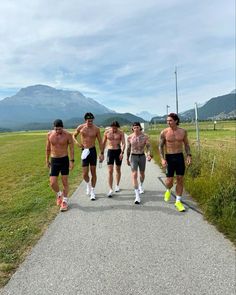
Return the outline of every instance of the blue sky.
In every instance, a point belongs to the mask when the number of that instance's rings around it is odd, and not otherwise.
[[[179,112],[192,108],[195,102],[201,104],[213,97],[231,92],[235,87],[235,0],[147,0],[143,1],[131,0],[100,0],[96,1],[82,0],[59,1],[51,0],[9,0],[0,2],[0,36],[1,40],[0,49],[0,99],[13,95],[21,88],[37,84],[44,84],[61,89],[77,90],[118,112],[126,112],[137,113],[141,111],[148,111],[154,114],[166,114],[166,105],[170,106],[169,111],[175,111],[175,66],[178,71],[178,84]]]

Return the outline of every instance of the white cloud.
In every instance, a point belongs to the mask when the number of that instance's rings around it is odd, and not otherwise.
[[[174,0],[149,0],[145,1],[127,0],[101,0],[97,1],[73,0],[67,1],[43,0],[25,1],[10,0],[0,2],[1,17],[0,22],[0,38],[5,41],[0,44],[1,81],[0,94],[0,99],[15,89],[35,84],[45,84],[64,89],[75,89],[118,111],[128,111],[135,113],[144,110],[155,109],[155,113],[165,113],[167,104],[173,106],[175,99],[174,67],[178,66],[179,80],[180,106],[183,110],[194,104],[195,100],[205,101],[218,94],[230,92],[234,87],[234,35],[235,5],[233,0],[228,0],[227,5],[221,0],[212,1]]]

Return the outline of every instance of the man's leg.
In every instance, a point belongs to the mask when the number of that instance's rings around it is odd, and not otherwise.
[[[185,207],[183,205],[181,201],[182,197],[183,189],[183,176],[177,175],[179,176],[176,176],[177,183],[176,186],[176,200],[175,205],[178,211],[183,212],[181,211],[185,211]]]
[[[83,166],[82,169],[83,178],[86,183],[86,194],[89,195],[91,190],[91,187],[89,181],[90,181],[89,174],[89,167],[87,166]]]
[[[118,188],[119,186],[119,185],[121,177],[121,166],[119,165],[120,166],[116,165],[116,184]]]
[[[171,189],[173,186],[174,177],[167,177],[165,183],[167,189],[164,196],[164,199],[167,203],[170,199],[171,195]]]
[[[135,204],[140,204],[140,199],[138,185],[138,172],[139,171],[135,170],[133,171],[132,172],[132,177],[133,185],[135,193]]]
[[[58,182],[58,176],[50,176],[50,185],[51,189],[56,193],[57,200],[56,198],[56,203],[59,207],[61,205],[62,201],[63,192],[61,191],[60,190]]]
[[[68,198],[69,188],[68,175],[62,175],[63,192],[63,199],[61,204],[60,211],[64,211],[68,210]]]
[[[108,197],[112,197],[113,191],[113,167],[115,166],[111,165],[108,165],[108,177],[109,191],[107,195]]]
[[[59,191],[58,177],[56,176],[50,176],[50,186],[55,193],[58,193]]]
[[[91,200],[95,200],[96,199],[95,194],[95,188],[97,179],[96,170],[96,166],[90,165],[91,179],[91,191],[90,198]]]
[[[143,184],[145,177],[145,171],[140,171],[140,180],[139,189],[139,193],[142,194],[144,193]]]
[[[111,165],[108,165],[108,181],[109,187],[112,191],[113,183],[113,167],[115,166]]]

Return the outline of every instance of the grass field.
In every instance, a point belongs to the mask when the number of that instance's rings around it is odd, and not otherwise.
[[[45,230],[47,226],[57,213],[58,209],[55,205],[55,197],[49,186],[49,181],[48,170],[45,165],[45,152],[46,132],[20,132],[16,133],[0,133],[0,176],[0,200],[1,204],[0,209],[0,286],[4,285],[13,271],[24,258],[28,251],[35,243]],[[80,166],[79,151],[75,149],[76,160],[74,169],[70,175],[70,193],[72,193],[81,181],[81,173],[79,173]]]
[[[0,133],[0,200],[1,204],[0,209],[0,287],[4,285],[16,268],[23,260],[29,249],[33,246],[59,211],[55,204],[55,197],[49,186],[48,170],[45,166],[45,151],[46,131]],[[236,208],[235,175],[235,122],[218,122],[215,130],[213,130],[213,123],[200,123],[200,135],[201,151],[199,156],[197,150],[195,124],[181,124],[181,127],[186,128],[188,132],[193,154],[193,165],[187,170],[185,185],[188,192],[196,199],[203,210],[207,219],[214,224],[227,236],[233,241],[236,242]],[[80,154],[79,150],[75,146],[75,167],[69,176],[70,186],[70,195],[81,181]],[[157,151],[157,142],[160,132],[167,125],[163,124],[149,130],[156,162],[160,164]],[[212,162],[215,156],[215,164],[212,172]],[[125,130],[130,133],[129,125]]]
[[[193,160],[192,165],[187,169],[185,177],[185,189],[198,203],[201,208],[206,219],[217,227],[227,237],[236,245],[236,189],[235,185],[236,175],[236,136],[235,138],[236,125],[236,121],[224,121],[217,122],[215,131],[213,122],[199,122],[199,129],[200,147],[196,139],[196,133],[195,124],[181,124],[180,127],[185,128],[188,132]],[[166,124],[153,126],[149,131],[156,161],[160,165],[160,161],[157,150],[157,147],[160,131],[166,127]]]

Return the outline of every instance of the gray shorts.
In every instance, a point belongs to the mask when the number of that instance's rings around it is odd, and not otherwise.
[[[145,171],[146,162],[146,158],[145,154],[131,154],[131,161],[130,159],[131,167],[132,171],[137,171],[139,166],[139,168],[140,171]]]

